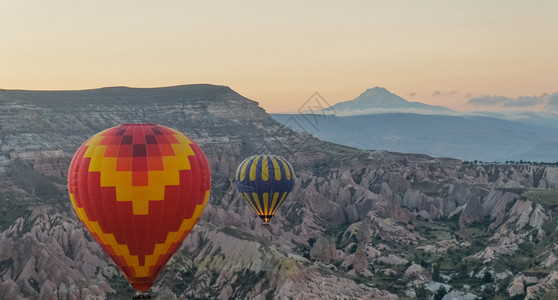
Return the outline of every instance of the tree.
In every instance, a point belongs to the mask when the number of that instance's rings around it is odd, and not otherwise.
[[[432,279],[433,281],[440,282],[441,280],[439,266],[438,264],[434,264],[433,268],[433,272]]]
[[[308,239],[309,246],[312,247],[316,241],[316,240],[317,239],[312,237]]]
[[[445,287],[441,286],[436,292],[434,296],[434,300],[441,300],[447,293],[447,289],[446,291]]]
[[[421,285],[421,286],[417,288],[415,292],[417,299],[425,299],[428,295],[428,293],[424,285]]]
[[[482,282],[484,283],[488,283],[493,282],[493,278],[491,274],[489,273],[491,272],[486,271],[483,277]]]

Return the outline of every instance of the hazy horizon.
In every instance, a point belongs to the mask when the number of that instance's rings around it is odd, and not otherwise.
[[[546,92],[539,96],[520,96],[516,98],[510,98],[502,96],[492,95],[494,96],[486,95],[475,97],[468,95],[466,103],[461,106],[455,107],[440,105],[433,105],[436,107],[445,107],[453,110],[449,112],[439,112],[424,110],[402,109],[384,109],[371,107],[362,112],[354,113],[343,113],[337,112],[336,115],[344,116],[388,113],[396,111],[423,114],[443,114],[448,115],[464,113],[485,112],[507,112],[522,111],[549,112],[556,113],[558,110],[558,92],[550,94]],[[309,111],[309,105],[313,105],[312,110],[324,109],[343,102],[349,102],[356,99],[361,94],[366,92],[366,90],[351,99],[326,100],[317,90],[310,97],[291,107],[286,107],[277,111],[271,111],[262,105],[261,101],[257,99],[249,99],[259,103],[269,114],[288,114]],[[211,83],[185,83],[185,84],[166,86],[151,86],[141,87],[117,85],[80,89],[5,89],[0,87],[0,90],[44,91],[48,92],[61,91],[78,91],[120,87],[131,88],[164,88],[185,85],[195,85],[199,84],[216,85]],[[431,104],[424,101],[413,101],[403,96],[402,98],[409,102]],[[458,94],[454,92],[440,97],[450,98],[454,97]],[[386,88],[376,86],[368,89],[379,88]],[[237,92],[234,87],[228,87]],[[245,96],[241,93],[238,94]]]

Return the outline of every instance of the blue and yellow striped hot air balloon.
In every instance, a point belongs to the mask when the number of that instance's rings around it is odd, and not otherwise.
[[[269,226],[269,221],[276,212],[292,189],[294,184],[294,172],[291,164],[282,157],[274,155],[257,155],[246,158],[237,168],[236,175],[237,188],[249,204],[263,221],[262,226]]]

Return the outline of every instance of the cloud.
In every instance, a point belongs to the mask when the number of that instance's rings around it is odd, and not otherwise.
[[[544,95],[539,97],[531,96],[521,96],[517,98],[512,98],[501,96],[489,96],[485,95],[485,96],[476,97],[469,99],[467,103],[471,105],[480,106],[493,106],[509,108],[517,108],[519,107],[524,108],[537,106],[543,103],[545,99]],[[557,102],[557,109],[558,107],[558,100]]]
[[[540,97],[528,96],[520,96],[514,101],[506,103],[506,106],[515,107],[529,107],[538,105],[542,103],[544,98]]]
[[[548,97],[547,108],[552,111],[557,111],[558,109],[558,92],[551,95],[545,94],[546,97]]]
[[[459,94],[459,92],[455,90],[454,90],[447,92],[443,92],[439,90],[435,90],[431,95],[432,97],[445,96],[454,96],[458,94]]]

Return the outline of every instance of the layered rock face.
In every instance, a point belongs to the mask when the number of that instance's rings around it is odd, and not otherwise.
[[[13,160],[19,159],[29,164],[38,173],[47,176],[66,178],[69,161],[68,159],[62,150],[54,150],[48,151],[33,151],[17,152],[15,151],[10,153],[10,159]]]
[[[134,294],[115,266],[77,220],[65,190],[65,171],[75,150],[90,136],[106,128],[123,123],[154,122],[182,131],[199,143],[210,161],[213,177],[211,198],[199,222],[169,263],[152,290],[161,299],[217,298],[222,299],[281,299],[394,298],[421,295],[425,286],[427,294],[437,292],[429,283],[436,281],[450,286],[456,293],[480,274],[479,284],[466,291],[480,297],[494,295],[535,297],[552,291],[555,278],[556,209],[558,205],[558,169],[552,166],[467,164],[451,159],[437,159],[422,155],[358,150],[319,141],[313,137],[292,131],[271,119],[256,103],[243,97],[226,87],[206,85],[193,85],[154,89],[107,88],[98,90],[54,92],[0,91],[0,206],[0,298],[19,299],[56,299],[125,298]],[[264,229],[234,187],[233,176],[239,161],[254,153],[281,154],[293,163],[297,177],[294,190],[272,221],[271,229]],[[492,282],[480,282],[486,272],[494,274]],[[524,294],[518,289],[519,284],[534,284]],[[521,265],[513,264],[514,259],[523,261]],[[523,277],[536,278],[527,283]]]

